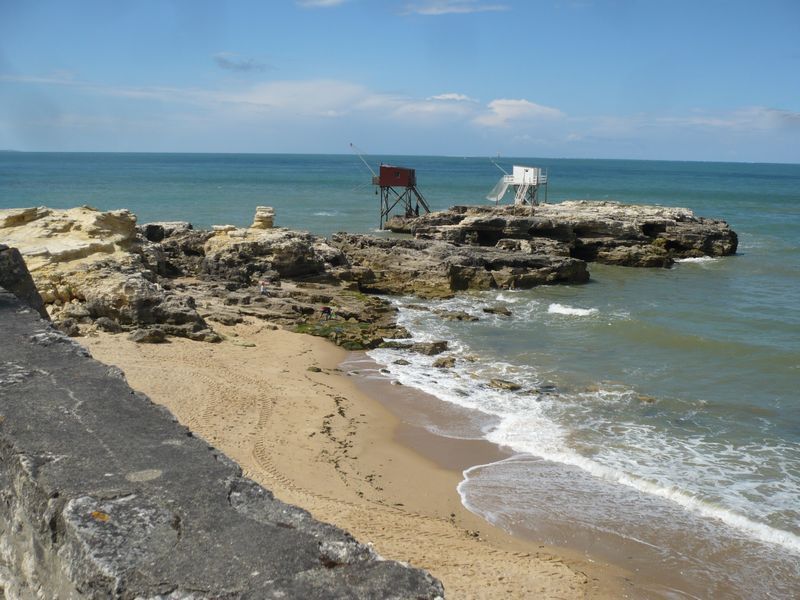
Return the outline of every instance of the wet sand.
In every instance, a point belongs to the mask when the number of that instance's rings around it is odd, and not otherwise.
[[[215,327],[228,339],[217,345],[172,338],[166,345],[135,344],[121,335],[98,334],[79,339],[98,360],[121,367],[131,385],[170,409],[182,423],[239,463],[246,474],[269,489],[280,499],[308,509],[315,517],[349,530],[359,541],[372,544],[380,555],[424,568],[443,581],[449,598],[639,598],[626,572],[612,565],[594,562],[578,554],[510,536],[464,508],[456,489],[465,468],[506,457],[502,450],[482,440],[444,438],[431,433],[414,421],[421,412],[403,411],[402,402],[425,403],[425,395],[408,390],[392,390],[389,383],[346,376],[337,366],[353,356],[322,339],[274,329],[270,324],[246,323],[231,327]],[[376,397],[400,409],[391,412]]]

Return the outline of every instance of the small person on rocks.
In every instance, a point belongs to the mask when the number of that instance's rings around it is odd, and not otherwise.
[[[321,309],[321,314],[322,316],[326,321],[331,319],[333,315],[332,310],[330,306],[323,306]]]
[[[259,281],[260,288],[259,288],[261,296],[262,295],[268,295],[268,293],[267,286],[269,282],[263,279]]]

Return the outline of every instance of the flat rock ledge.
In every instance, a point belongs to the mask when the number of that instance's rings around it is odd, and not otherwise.
[[[474,290],[529,288],[537,285],[583,283],[590,279],[585,262],[562,254],[550,253],[531,247],[485,247],[455,244],[441,240],[384,238],[369,235],[340,233],[332,236],[331,244],[342,251],[349,261],[349,276],[357,282],[360,290],[371,293],[386,294],[411,294],[423,298],[448,297],[459,291]]]
[[[399,233],[412,233],[417,239],[444,241],[461,245],[487,246],[513,250],[537,248],[544,254],[568,256],[585,261],[624,266],[645,267],[668,267],[678,258],[731,255],[735,253],[738,245],[738,236],[726,222],[697,216],[687,208],[621,204],[617,202],[578,200],[532,206],[457,206],[411,219],[393,218],[385,227]]]
[[[121,371],[93,360],[85,350],[54,329],[9,292],[0,288],[0,451],[0,596],[15,598],[106,599],[360,598],[431,599],[444,596],[441,584],[425,572],[380,557],[343,531],[313,519],[307,512],[276,500],[271,493],[243,476],[239,467],[179,424],[163,409],[129,388]]]

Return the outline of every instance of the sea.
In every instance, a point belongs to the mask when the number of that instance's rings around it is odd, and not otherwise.
[[[372,170],[382,163],[416,168],[419,189],[433,210],[457,204],[487,204],[485,196],[513,164],[533,165],[548,169],[547,201],[555,204],[568,198],[687,207],[698,215],[725,220],[740,235],[736,256],[680,260],[670,269],[639,269],[591,264],[589,284],[457,294],[453,299],[425,302],[425,308],[464,311],[477,317],[477,322],[449,321],[420,307],[420,300],[408,297],[389,298],[398,307],[400,321],[418,341],[449,340],[454,369],[436,369],[424,355],[402,357],[411,363],[402,366],[396,350],[371,350],[370,356],[397,383],[427,392],[433,401],[469,417],[428,425],[438,436],[487,440],[504,447],[510,458],[467,468],[458,489],[465,507],[509,532],[612,560],[651,582],[646,593],[655,598],[800,598],[800,165],[635,160],[578,160],[539,157],[356,156],[357,155],[0,153],[0,208],[45,205],[59,209],[84,204],[103,209],[129,208],[140,222],[190,220],[197,228],[217,224],[249,225],[257,205],[274,206],[277,225],[328,236],[336,231],[379,233],[379,199],[371,185]],[[514,382],[521,388],[515,391],[492,388],[493,378]],[[511,315],[487,314],[483,309],[505,307]]]

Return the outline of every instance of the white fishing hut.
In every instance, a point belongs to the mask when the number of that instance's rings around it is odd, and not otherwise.
[[[504,174],[486,197],[487,200],[492,201],[498,204],[510,187],[515,190],[514,205],[535,205],[539,203],[539,190],[544,189],[544,198],[543,202],[547,202],[547,170],[538,167],[514,165],[510,175],[503,170]]]

